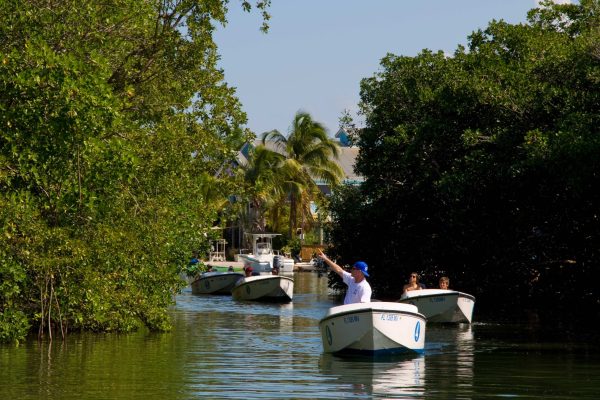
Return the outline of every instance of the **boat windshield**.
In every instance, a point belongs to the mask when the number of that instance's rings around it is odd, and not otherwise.
[[[257,252],[259,255],[262,254],[269,254],[270,250],[270,246],[269,243],[258,243],[257,246]]]

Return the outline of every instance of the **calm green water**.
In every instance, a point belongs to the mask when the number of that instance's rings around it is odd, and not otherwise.
[[[455,327],[427,326],[425,356],[377,360],[341,358],[323,354],[317,322],[334,302],[328,295],[326,278],[313,273],[295,274],[295,297],[292,304],[283,305],[233,302],[229,296],[195,296],[188,290],[177,297],[177,304],[173,309],[174,331],[167,334],[138,333],[129,335],[71,335],[66,342],[40,343],[33,341],[19,347],[0,345],[0,399],[186,399],[205,398],[268,399],[383,398],[387,399],[416,398],[478,399],[486,398],[569,399],[597,399],[600,392],[600,356],[597,343],[582,344],[541,342],[544,332],[538,332],[527,326],[484,323]]]

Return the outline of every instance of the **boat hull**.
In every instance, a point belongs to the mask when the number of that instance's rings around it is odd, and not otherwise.
[[[415,306],[391,302],[371,302],[350,304],[334,307],[329,310],[325,317],[320,320],[319,325],[324,352],[329,353],[360,354],[374,356],[396,354],[421,354],[424,350],[426,323],[426,318],[420,314]]]
[[[231,294],[231,291],[239,279],[243,277],[244,275],[240,273],[230,272],[209,272],[201,275],[191,283],[192,293],[195,294]]]
[[[439,289],[422,289],[424,290],[411,291],[404,294],[397,302],[415,305],[422,314],[426,317],[428,322],[445,323],[471,323],[472,321],[475,299],[474,297],[468,294],[456,291]]]
[[[288,276],[270,275],[257,276],[247,277],[237,283],[232,290],[232,296],[234,300],[247,301],[253,300],[258,301],[285,302],[290,302],[293,298],[294,280]]]
[[[244,267],[248,266],[252,267],[253,271],[260,274],[271,274],[272,272],[273,256],[271,255],[256,257],[252,254],[243,254],[238,257],[244,262]]]
[[[279,273],[293,274],[294,270],[295,263],[293,259],[285,257],[281,255],[276,255],[273,259],[273,266],[279,268]]]
[[[244,265],[248,265],[252,267],[254,272],[262,274],[271,274],[274,266],[278,267],[280,272],[291,274],[294,272],[294,260],[286,257],[269,255],[257,257],[251,254],[247,255],[240,255],[239,258],[243,261]]]

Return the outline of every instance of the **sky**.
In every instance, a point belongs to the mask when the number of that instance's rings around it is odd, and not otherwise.
[[[262,20],[258,13],[243,13],[235,0],[230,2],[229,23],[215,35],[221,58],[219,65],[224,69],[227,85],[234,87],[248,118],[247,126],[259,137],[264,132],[276,129],[286,135],[296,112],[305,111],[327,128],[331,137],[339,128],[339,119],[345,109],[349,110],[357,126],[364,126],[364,120],[357,114],[361,79],[373,76],[379,69],[381,60],[388,52],[400,56],[415,56],[425,49],[453,54],[458,45],[467,45],[469,34],[479,29],[485,29],[491,20],[502,20],[514,24],[526,22],[527,11],[537,6],[537,0],[272,0],[269,32],[265,34],[259,30]],[[564,4],[569,0],[556,0]]]

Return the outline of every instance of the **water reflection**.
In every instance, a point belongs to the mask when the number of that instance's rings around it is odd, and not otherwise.
[[[450,325],[428,324],[427,329],[426,361],[428,373],[433,378],[426,381],[426,390],[428,394],[437,393],[442,387],[449,398],[465,396],[469,399],[472,395],[474,382],[474,348],[475,342],[473,332],[473,327],[469,324]]]
[[[386,360],[361,357],[340,357],[329,354],[322,354],[319,363],[319,370],[322,375],[335,378],[336,383],[347,386],[347,391],[359,396],[368,395],[389,397],[408,396],[419,396],[424,394],[425,386],[425,356],[405,356],[400,359],[390,359]]]
[[[314,398],[322,378],[315,374],[316,359],[322,350],[316,321],[328,306],[321,301],[322,294],[315,292],[315,286],[327,284],[308,277],[299,277],[295,283],[294,302],[285,304],[274,304],[258,302],[237,302],[228,297],[198,296],[186,291],[179,296],[174,316],[181,319],[177,325],[196,327],[189,340],[187,358],[183,360],[187,391],[191,397],[224,398]],[[206,337],[211,337],[210,343],[206,343]]]
[[[358,398],[362,399],[526,397],[532,399],[595,399],[600,389],[600,353],[596,344],[577,347],[564,343],[542,343],[527,331],[527,326],[499,324],[445,325],[427,324],[425,355],[419,356],[396,356],[392,358],[343,358],[323,353],[318,323],[329,307],[337,304],[328,291],[326,278],[312,273],[295,274],[295,292],[292,304],[276,304],[232,301],[231,296],[193,295],[189,289],[177,296],[177,304],[171,311],[174,327],[171,333],[159,334],[144,332],[127,335],[70,334],[66,342],[40,343],[34,339],[20,346],[0,345],[0,399],[72,399],[95,398],[152,400],[157,399],[234,398],[320,399]]]

